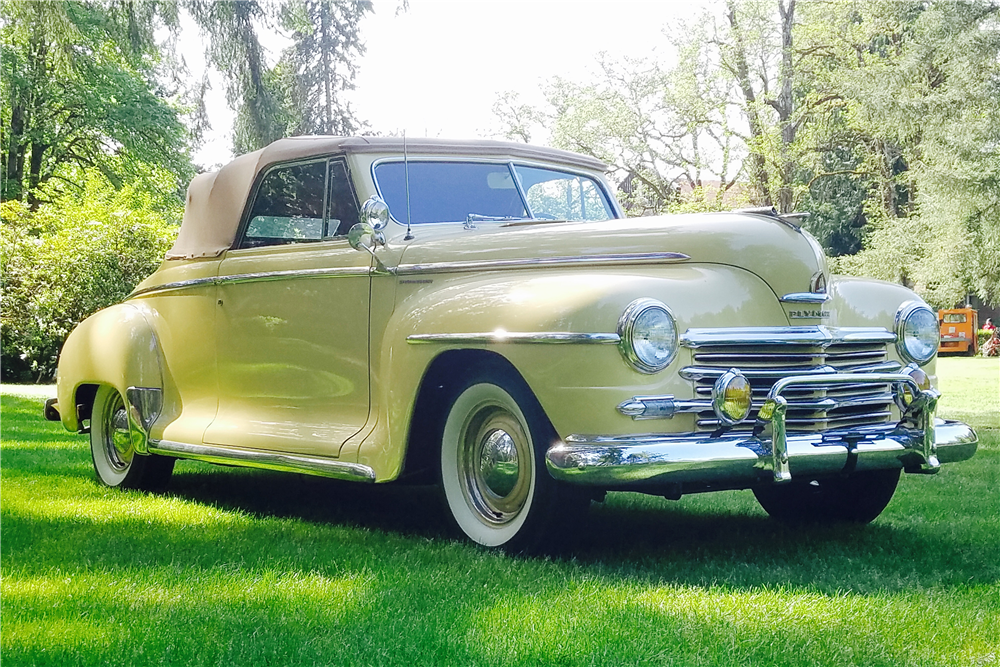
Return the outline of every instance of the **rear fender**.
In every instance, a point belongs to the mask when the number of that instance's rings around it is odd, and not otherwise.
[[[73,431],[83,430],[83,418],[89,418],[95,388],[100,385],[112,385],[126,398],[134,425],[142,428],[143,441],[137,449],[142,452],[152,424],[163,410],[163,361],[156,335],[150,322],[152,314],[136,304],[124,303],[100,311],[80,324],[67,338],[60,355],[57,390],[61,419],[66,428]]]

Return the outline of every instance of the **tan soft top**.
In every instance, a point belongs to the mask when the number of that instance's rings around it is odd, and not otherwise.
[[[315,156],[349,153],[370,153],[403,154],[403,139],[394,137],[355,137],[305,136],[278,140],[263,149],[238,157],[217,171],[197,175],[189,185],[182,225],[175,244],[166,255],[166,260],[216,257],[232,246],[250,189],[258,174],[272,164]],[[584,169],[604,171],[607,165],[591,157],[556,149],[506,142],[480,140],[466,141],[420,138],[406,140],[407,155],[430,155],[499,158],[504,157],[547,161]]]

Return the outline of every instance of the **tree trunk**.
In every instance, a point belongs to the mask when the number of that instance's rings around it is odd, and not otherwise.
[[[23,138],[25,121],[24,105],[16,104],[12,107],[11,124],[8,140],[7,153],[4,168],[2,190],[0,197],[1,201],[17,200],[21,199],[24,167],[24,151]]]
[[[787,5],[779,0],[778,7],[782,22],[782,59],[780,73],[780,93],[775,107],[778,113],[782,140],[780,149],[782,164],[778,208],[780,213],[788,213],[792,211],[793,202],[792,187],[795,163],[791,155],[791,146],[795,139],[797,124],[792,120],[794,105],[792,86],[794,74],[793,67],[792,32],[796,0],[790,0]]]
[[[331,9],[328,0],[321,0],[320,7],[320,26],[321,38],[320,43],[322,74],[325,103],[324,107],[325,115],[323,121],[323,130],[325,134],[334,134],[333,124],[332,95],[329,44],[329,16]]]
[[[765,158],[761,151],[764,138],[764,132],[756,93],[751,83],[745,45],[738,20],[736,6],[734,0],[729,0],[727,18],[731,27],[735,44],[734,52],[737,81],[745,102],[745,109],[750,130],[749,163],[749,175],[752,187],[757,191],[758,204],[765,206],[773,206],[768,180]]]
[[[37,197],[36,191],[41,182],[41,168],[44,154],[48,147],[47,145],[32,141],[29,165],[28,184],[27,201],[31,211],[36,211],[41,202]]]

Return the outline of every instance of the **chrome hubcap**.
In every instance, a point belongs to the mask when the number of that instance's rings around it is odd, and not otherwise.
[[[134,453],[127,411],[121,396],[116,393],[110,400],[104,423],[103,436],[108,461],[112,468],[118,471],[122,471],[128,468]]]
[[[470,505],[485,522],[492,524],[504,524],[514,519],[525,505],[530,491],[530,475],[531,455],[528,437],[516,418],[504,409],[497,406],[489,406],[478,411],[466,425],[462,446],[461,471]]]

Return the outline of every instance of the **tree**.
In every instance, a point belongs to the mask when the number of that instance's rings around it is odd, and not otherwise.
[[[158,55],[152,35],[157,25],[168,25],[177,18],[168,5],[136,2],[107,3],[91,2],[14,2],[6,0],[0,4],[3,21],[2,34],[3,122],[0,131],[0,164],[3,201],[25,199],[33,209],[43,202],[38,195],[52,179],[78,189],[82,184],[73,181],[65,166],[94,167],[119,186],[146,163],[159,163],[177,176],[175,187],[192,173],[187,150],[187,133],[179,118],[180,110],[165,100],[154,76]]]
[[[372,3],[367,0],[287,0],[281,8],[282,25],[291,32],[293,43],[283,54],[281,63],[290,82],[288,100],[289,106],[297,115],[293,133],[347,135],[357,132],[361,125],[348,105],[339,96],[340,91],[353,90],[356,71],[355,60],[364,54],[364,46],[360,38],[359,22],[365,13],[372,11]]]
[[[913,285],[933,305],[952,306],[973,291],[988,301],[1000,302],[1000,161],[996,148],[1000,143],[1000,35],[996,27],[1000,8],[993,3],[974,0],[967,2],[881,2],[840,18],[838,35],[849,40],[853,54],[840,58],[844,65],[839,75],[850,102],[848,120],[869,150],[862,166],[873,187],[867,207],[871,227],[863,252],[840,263],[844,269]]]
[[[239,0],[231,2],[215,2],[211,0],[192,0],[188,6],[204,33],[209,36],[207,54],[209,59],[227,78],[227,100],[237,114],[234,130],[234,150],[238,153],[256,150],[279,138],[292,134],[315,133],[348,134],[356,132],[361,125],[348,105],[338,97],[340,92],[352,89],[356,70],[354,62],[364,52],[359,26],[362,16],[373,9],[370,0],[285,0],[278,5],[269,5],[259,0]],[[273,68],[268,65],[258,34],[260,29],[279,28],[289,31],[292,42]]]

